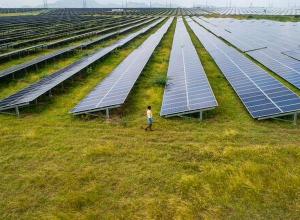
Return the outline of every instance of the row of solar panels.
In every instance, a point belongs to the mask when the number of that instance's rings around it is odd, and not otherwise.
[[[203,111],[215,108],[218,104],[210,86],[198,55],[189,35],[182,18],[178,18],[173,43],[169,65],[168,74],[168,82],[164,94],[161,112],[161,116],[165,116],[168,117],[176,115],[188,114],[198,112],[202,113]]]
[[[48,92],[49,92],[58,85],[62,83],[66,80],[77,74],[81,71],[87,68],[94,63],[105,56],[109,54],[113,51],[123,46],[142,34],[146,33],[148,31],[163,21],[165,19],[160,19],[154,22],[138,31],[133,33],[111,45],[100,50],[93,54],[78,61],[63,69],[44,78],[38,82],[33,84],[26,88],[0,101],[0,111],[16,108],[17,112],[19,107],[28,105],[39,97]]]

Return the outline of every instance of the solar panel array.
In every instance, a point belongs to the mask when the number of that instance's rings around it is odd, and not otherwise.
[[[57,19],[54,17],[42,17],[47,21],[39,22],[39,16],[34,16],[34,19],[29,16],[21,19],[18,17],[11,18],[8,20],[3,21],[3,17],[0,18],[0,22],[1,26],[0,29],[4,29],[3,34],[0,38],[0,46],[4,43],[9,43],[9,47],[16,48],[26,45],[35,43],[42,42],[59,39],[60,38],[72,38],[73,36],[77,36],[85,34],[97,34],[98,31],[108,27],[113,27],[119,24],[126,23],[131,21],[135,21],[137,19],[126,17],[120,18],[102,17],[78,18],[80,19],[69,20],[65,18],[66,20],[51,23],[51,21]],[[9,21],[14,21],[14,18],[17,18],[16,22],[9,26]],[[26,19],[33,19],[32,23],[26,23],[29,21]],[[64,19],[63,15],[60,19]]]
[[[57,51],[53,53],[42,56],[25,63],[17,65],[5,70],[0,71],[0,79],[7,76],[12,75],[20,71],[38,64],[43,62],[54,58],[64,54],[80,48],[84,48],[87,47],[104,40],[115,36],[126,32],[130,30],[146,24],[154,20],[155,19],[151,19],[143,22],[141,22],[132,26],[127,27],[120,30],[103,35],[92,40],[89,40],[79,45],[68,47]]]
[[[102,110],[114,108],[121,106],[126,100],[136,81],[149,60],[154,51],[169,28],[174,18],[169,18],[167,22],[155,33],[148,38],[139,48],[135,50],[101,83],[84,99],[70,112],[75,115],[101,111]]]
[[[169,65],[168,74],[168,79],[164,94],[163,102],[161,110],[161,116],[170,116],[187,114],[196,112],[200,112],[214,108],[218,105],[203,68],[197,53],[186,28],[182,18],[178,18],[173,43]]]
[[[242,54],[232,47],[229,46],[221,40],[201,27],[195,21],[190,21],[189,24],[206,49],[210,54],[229,82],[253,118],[260,119],[271,118],[289,114],[295,114],[300,111],[300,98],[295,94],[261,68],[247,58]]]
[[[35,27],[31,28],[24,33],[16,35],[12,33],[3,34],[4,36],[0,37],[0,49],[9,49],[9,52],[0,53],[0,62],[6,59],[36,51],[40,49],[56,47],[62,44],[70,43],[70,42],[81,39],[107,33],[107,32],[117,30],[123,27],[143,21],[150,18],[143,17],[138,19],[134,18],[128,18],[118,18],[114,19],[108,18],[99,19],[95,21],[91,20],[90,23],[83,22],[76,27],[74,31],[72,28],[71,30],[69,26],[56,28],[48,31],[46,27],[45,30],[39,31],[34,32]],[[77,28],[82,27],[79,29]],[[6,36],[7,38],[3,37]]]
[[[165,19],[159,19],[159,20],[136,32],[131,34],[125,38],[120,40],[117,42],[109,46],[99,50],[99,51],[92,55],[84,58],[61,70],[49,76],[44,78],[40,81],[28,87],[5,99],[0,101],[0,110],[4,111],[3,110],[15,108],[26,105],[28,105],[39,97],[52,89],[61,83],[70,78],[81,71],[85,69],[92,64],[110,53],[116,49],[123,46],[138,36],[146,32],[164,20]]]
[[[256,60],[299,89],[300,89],[300,61],[289,56],[285,53],[293,53],[293,56],[297,56],[297,50],[299,50],[300,42],[300,24],[298,23],[284,22],[286,23],[281,22],[253,20],[221,19],[209,19],[202,17],[201,19],[195,18],[200,24],[211,31],[218,36],[223,38],[249,55]]]
[[[202,9],[212,13],[224,15],[300,15],[300,10],[295,7],[291,8],[287,8],[261,7],[219,7],[221,8],[207,7],[209,8],[204,8]]]

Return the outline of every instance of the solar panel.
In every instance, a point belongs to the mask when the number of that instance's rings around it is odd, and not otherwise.
[[[122,105],[126,100],[130,92],[139,76],[149,60],[155,49],[170,26],[174,18],[170,18],[157,32],[149,37],[139,48],[135,50],[101,83],[84,99],[70,112],[76,115],[81,114],[85,114],[94,112],[98,112],[102,110],[106,110],[118,107]]]
[[[168,81],[165,89],[162,107],[161,110],[161,116],[165,116],[167,117],[188,114],[196,112],[202,113],[203,111],[213,109],[218,105],[203,68],[200,60],[186,28],[182,18],[178,18],[173,43],[169,65],[168,74]]]
[[[260,119],[272,118],[290,114],[296,115],[300,110],[300,98],[281,83],[266,72],[235,49],[229,46],[221,40],[208,32],[193,21],[190,21],[189,24],[206,49],[210,54],[233,88],[253,118]]]
[[[5,99],[0,101],[0,111],[15,108],[18,115],[18,107],[28,105],[39,97],[52,89],[61,83],[75,75],[95,62],[100,59],[107,55],[116,49],[123,46],[138,36],[146,32],[164,20],[165,19],[159,19],[159,20],[136,32],[131,34],[125,38],[111,45],[100,50],[94,54],[90,56],[86,57],[59,71],[49,76],[44,78],[40,81],[24,89]]]

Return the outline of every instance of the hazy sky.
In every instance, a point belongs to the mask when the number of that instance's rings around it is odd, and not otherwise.
[[[265,6],[270,5],[270,1],[274,7],[293,7],[297,6],[299,9],[300,5],[300,0],[172,0],[175,3],[182,6],[189,7],[193,6],[193,4],[200,4],[205,5],[207,1],[208,6],[209,5],[220,6],[224,6],[229,5],[230,1],[232,6],[250,6],[251,2],[253,6]],[[33,6],[42,5],[43,0],[0,0],[0,7],[14,7],[29,6]],[[100,3],[104,3],[109,2],[119,4],[121,4],[122,0],[94,0]],[[128,2],[148,2],[151,0],[128,0]],[[152,2],[166,3],[165,2],[167,1],[165,0],[152,0]],[[57,0],[48,0],[48,3],[52,3],[56,1]]]

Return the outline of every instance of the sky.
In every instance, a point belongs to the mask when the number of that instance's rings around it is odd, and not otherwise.
[[[265,7],[266,6],[271,5],[274,7],[289,7],[293,8],[296,6],[300,9],[300,0],[170,0],[176,4],[185,7],[191,7],[198,4],[204,5],[208,5],[217,6],[225,6],[230,5],[230,1],[233,7],[248,7],[252,3],[253,6]],[[43,0],[0,0],[0,7],[15,7],[30,6],[34,7],[35,6],[42,5]],[[100,3],[104,3],[109,2],[119,4],[121,5],[122,0],[94,0]],[[128,2],[149,2],[150,0],[128,0]],[[154,2],[165,3],[165,1],[171,1],[169,0],[152,0]],[[52,3],[57,0],[48,0],[48,3]]]

